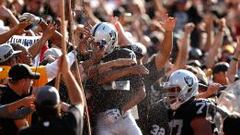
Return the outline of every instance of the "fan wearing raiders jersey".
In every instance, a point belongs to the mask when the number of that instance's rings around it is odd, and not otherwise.
[[[132,107],[139,103],[145,96],[145,90],[143,81],[141,75],[128,75],[130,76],[125,76],[113,81],[109,83],[99,85],[95,81],[89,80],[90,84],[88,84],[90,90],[92,94],[91,101],[92,101],[93,111],[96,115],[94,134],[99,135],[140,135],[142,134],[140,129],[137,125],[133,117],[129,111]],[[104,57],[101,60],[102,63],[107,62],[121,58],[125,58],[132,59],[136,60],[136,57],[133,51],[125,48],[116,48],[117,38],[117,33],[113,25],[105,22],[96,24],[93,28],[92,32],[95,42],[99,44],[99,48],[103,49],[104,53]]]
[[[189,71],[182,69],[180,69],[173,72],[164,86],[165,91],[164,96],[166,101],[169,105],[173,112],[172,111],[172,116],[171,120],[169,124],[170,128],[170,135],[213,135],[214,133],[215,127],[215,123],[211,122],[207,119],[205,118],[210,117],[212,116],[209,112],[208,114],[208,109],[209,105],[212,105],[210,101],[201,99],[196,99],[195,97],[198,93],[198,80],[196,76],[192,73]]]

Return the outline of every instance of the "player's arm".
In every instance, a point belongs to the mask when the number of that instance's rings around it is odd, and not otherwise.
[[[212,130],[211,123],[208,121],[207,121],[205,117],[198,117],[194,118],[191,122],[191,126],[193,130],[194,134],[195,135],[210,135],[214,134],[211,132],[213,132]]]
[[[140,86],[142,87],[136,88],[138,89],[135,94],[131,97],[130,96],[130,100],[125,104],[121,107],[122,114],[123,113],[124,113],[135,106],[136,105],[140,103],[145,97],[146,95],[145,90],[145,86]]]
[[[135,64],[137,63],[133,60],[131,59],[121,58],[119,59],[103,63],[93,65],[90,67],[88,67],[87,71],[86,71],[88,75],[89,78],[96,78],[104,76],[104,74],[109,74],[106,72],[111,72],[113,71],[117,73],[118,70],[116,68],[115,70],[112,68],[116,67],[115,68],[117,67],[118,69],[122,67],[130,66],[134,64]]]
[[[123,107],[121,109],[122,113],[124,113],[128,111],[128,110],[132,108],[136,105],[138,104],[146,97],[145,88],[144,86],[140,87],[139,86],[138,90],[135,95],[133,95],[127,103],[123,105]]]
[[[145,86],[143,80],[144,79],[140,76],[133,76],[130,81],[131,85],[131,90],[135,91],[134,92],[128,100],[122,107],[121,105],[121,109],[122,113],[125,113],[126,112],[133,107],[138,104],[144,99],[146,95],[145,90]]]
[[[125,77],[131,75],[140,75],[138,74],[144,75],[148,74],[148,71],[144,66],[140,65],[134,65],[136,66],[127,67],[119,69],[112,70],[104,72],[100,74],[99,75],[97,78],[97,83],[100,84],[104,84],[110,82],[111,82],[118,79],[122,77]]]

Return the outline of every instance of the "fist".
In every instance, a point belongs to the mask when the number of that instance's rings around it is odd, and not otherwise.
[[[195,26],[193,23],[187,23],[186,25],[185,23],[184,30],[185,32],[190,33],[194,30]]]

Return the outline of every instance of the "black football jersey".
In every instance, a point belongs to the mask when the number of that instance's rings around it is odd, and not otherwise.
[[[144,86],[143,79],[140,75],[128,75],[130,76],[125,76],[118,79],[109,83],[101,85],[98,85],[97,83],[90,80],[88,81],[89,83],[87,87],[87,88],[91,89],[93,94],[92,99],[92,103],[94,107],[93,109],[96,113],[101,112],[103,112],[109,109],[118,108],[122,107],[123,103],[124,105],[138,89],[139,88]],[[124,58],[135,59],[136,57],[132,50],[119,48],[115,50],[111,53],[103,58],[102,57],[102,62],[106,62],[114,60],[121,58]]]
[[[190,99],[192,100],[188,101],[180,106],[172,115],[172,118],[169,124],[170,130],[170,135],[193,135],[193,131],[191,127],[191,122],[194,118],[199,117],[207,117],[205,118],[213,117],[213,113],[212,115],[208,110],[209,106],[210,105],[214,104],[208,100],[204,99],[200,99],[196,100],[194,99]],[[212,124],[213,132],[215,127],[213,123]]]
[[[170,110],[163,104],[165,103],[161,101],[152,105],[150,110],[149,111],[147,125],[147,132],[143,132],[147,135],[169,135],[169,119],[168,114]]]

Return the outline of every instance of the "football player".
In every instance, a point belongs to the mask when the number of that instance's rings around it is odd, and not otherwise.
[[[164,97],[166,102],[172,110],[171,120],[169,124],[170,128],[170,135],[213,135],[215,131],[215,124],[211,121],[205,118],[210,117],[211,117],[208,112],[208,107],[213,104],[209,101],[205,99],[196,99],[195,97],[197,96],[198,92],[198,80],[196,76],[191,72],[183,69],[179,69],[179,70],[174,71],[170,76],[168,80],[164,85],[164,89],[167,91],[164,93]]]
[[[128,75],[107,83],[103,84],[99,84],[91,79],[89,84],[92,95],[91,100],[93,108],[92,107],[93,111],[96,115],[95,126],[94,134],[99,135],[140,135],[142,134],[140,129],[137,125],[132,115],[129,111],[132,107],[139,103],[145,96],[145,90],[143,81],[141,75]],[[118,34],[115,28],[112,24],[106,22],[102,22],[97,24],[92,28],[91,32],[94,39],[93,48],[97,50],[102,50],[103,56],[98,64],[107,62],[121,58],[125,58],[132,59],[136,61],[136,57],[133,51],[125,48],[117,48]]]

